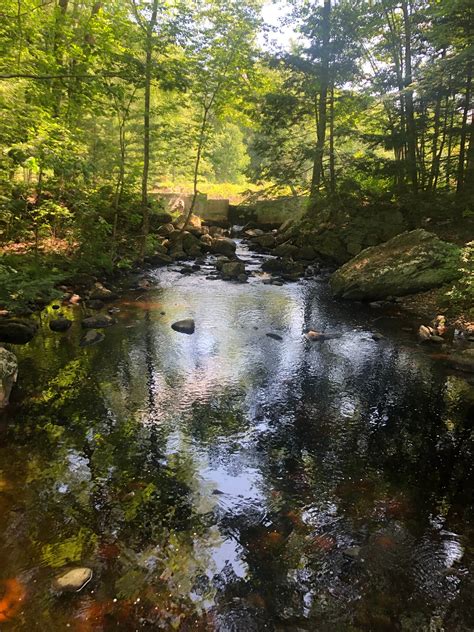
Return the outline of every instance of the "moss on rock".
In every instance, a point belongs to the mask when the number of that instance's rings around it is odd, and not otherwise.
[[[405,232],[380,245],[367,248],[341,267],[331,278],[331,288],[334,295],[349,299],[378,299],[390,296],[401,296],[431,289],[453,281],[460,276],[460,250],[456,245],[440,240],[437,236],[422,229],[418,229],[409,232]]]

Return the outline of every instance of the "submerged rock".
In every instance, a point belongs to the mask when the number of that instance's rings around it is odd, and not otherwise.
[[[25,321],[13,319],[3,320],[0,320],[0,342],[15,344],[25,344],[31,341],[37,330],[36,324],[30,321]]]
[[[78,567],[67,571],[56,577],[53,583],[54,589],[61,592],[80,592],[90,581],[92,579],[93,573],[91,569],[86,567]]]
[[[0,408],[5,407],[9,402],[9,398],[13,385],[17,381],[18,365],[17,359],[14,354],[2,347],[0,347]]]
[[[62,317],[57,319],[51,320],[49,324],[50,329],[54,332],[58,332],[58,333],[67,331],[72,325],[72,320]]]
[[[278,341],[282,341],[283,339],[283,337],[277,334],[273,333],[267,333],[266,336],[270,338]]]
[[[194,333],[195,329],[195,321],[192,319],[185,319],[176,322],[171,325],[172,329],[180,333],[184,333],[190,335]]]
[[[453,368],[466,372],[474,373],[474,349],[466,349],[464,351],[452,354],[447,357],[447,361],[449,365]]]
[[[85,334],[81,339],[80,343],[80,347],[86,347],[94,345],[103,341],[105,337],[103,333],[95,329],[91,329],[85,333]]]
[[[114,324],[114,319],[110,316],[104,314],[100,314],[102,315],[92,316],[84,319],[81,324],[83,328],[91,329],[104,328],[108,327]]]
[[[403,233],[383,244],[365,249],[333,274],[330,283],[333,294],[348,299],[382,299],[388,296],[399,296],[424,291],[452,281],[459,277],[460,250],[456,245],[440,240],[437,236],[422,229]]]

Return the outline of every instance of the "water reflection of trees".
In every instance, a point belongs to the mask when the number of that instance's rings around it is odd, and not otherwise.
[[[265,338],[268,322],[252,325],[269,305],[234,296],[226,305],[227,317],[192,337],[177,338],[168,326],[158,326],[153,312],[141,315],[127,336],[110,330],[102,346],[80,352],[54,343],[43,345],[41,361],[32,357],[34,373],[48,361],[49,386],[38,393],[32,387],[22,408],[22,418],[8,430],[15,446],[5,458],[16,486],[23,489],[1,523],[14,547],[5,565],[9,575],[36,565],[38,577],[68,562],[92,563],[97,574],[98,599],[105,603],[116,597],[122,605],[113,616],[146,617],[157,607],[156,622],[184,622],[216,603],[214,626],[251,630],[275,625],[314,629],[314,622],[367,629],[398,627],[421,629],[434,611],[462,628],[470,600],[465,551],[455,532],[467,522],[468,490],[472,488],[472,428],[468,422],[473,405],[464,381],[435,372],[426,359],[387,341],[376,343],[361,332],[342,331],[343,337],[320,344],[307,342],[299,335],[305,325],[328,320],[313,303],[282,300],[271,307],[272,328],[288,328],[282,343]],[[247,576],[240,577],[230,562],[217,569],[215,555],[226,538],[242,558]],[[32,600],[29,617],[42,617],[42,604],[50,599],[45,592]],[[54,607],[50,620],[56,627],[61,616]],[[346,550],[359,545],[359,554],[352,558]]]

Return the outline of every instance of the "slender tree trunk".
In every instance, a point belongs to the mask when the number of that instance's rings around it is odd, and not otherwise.
[[[329,53],[330,31],[331,0],[324,0],[322,19],[322,42],[321,63],[320,86],[317,128],[317,136],[314,159],[308,211],[313,214],[316,210],[322,178],[323,164],[323,157],[326,137],[327,115],[327,100],[329,85]]]
[[[472,63],[468,70],[468,74],[466,86],[465,101],[463,111],[461,131],[460,145],[458,165],[457,176],[457,192],[461,193],[464,187],[465,181],[466,144],[468,133],[468,123],[467,125],[469,111],[471,104],[472,71]]]
[[[464,191],[466,195],[470,196],[471,204],[474,204],[473,198],[474,190],[474,110],[471,114],[470,133],[469,144],[467,152],[467,161],[465,173],[465,178]]]
[[[450,121],[449,125],[448,144],[446,161],[445,178],[445,187],[449,190],[450,186],[451,172],[452,150],[453,142],[453,130],[455,114],[455,105],[453,102],[451,113]]]
[[[334,149],[335,151],[334,134],[334,87],[332,84],[331,88],[330,105],[330,126],[329,149],[329,156],[330,178],[330,189],[331,195],[334,195],[336,188],[335,165],[335,156]]]
[[[146,34],[145,86],[144,103],[144,110],[143,165],[141,194],[142,216],[142,235],[139,260],[143,261],[146,250],[146,244],[149,232],[149,215],[148,192],[149,163],[150,159],[150,113],[151,79],[152,54],[153,44],[153,32],[156,25],[158,6],[158,0],[153,0],[152,11],[150,20],[147,25]]]
[[[440,127],[441,106],[442,98],[441,90],[439,87],[436,99],[433,124],[433,135],[431,149],[431,164],[427,187],[429,191],[433,191],[433,186],[438,160],[438,146]]]
[[[193,176],[193,195],[190,208],[185,225],[183,227],[183,231],[185,228],[187,223],[191,217],[196,204],[198,193],[198,183],[200,164],[202,156],[202,152],[204,147],[209,111],[209,107],[205,106],[203,112],[203,116],[198,140],[198,144]]]
[[[417,146],[413,96],[413,89],[410,87],[412,83],[412,63],[411,40],[411,18],[407,0],[402,0],[402,7],[404,27],[405,67],[405,72],[404,85],[406,94],[405,98],[406,106],[407,132],[407,170],[413,191],[416,193],[418,189],[418,181],[416,151]]]
[[[445,105],[445,110],[443,124],[443,130],[440,144],[436,156],[434,157],[432,169],[432,175],[431,190],[436,192],[439,175],[441,159],[446,141],[448,120],[449,110],[449,92],[446,96]]]

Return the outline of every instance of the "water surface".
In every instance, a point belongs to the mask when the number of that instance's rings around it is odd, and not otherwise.
[[[44,326],[34,341],[20,350],[20,381],[9,410],[1,415],[0,459],[0,618],[6,630],[184,630],[249,631],[471,630],[474,607],[473,451],[472,438],[473,389],[464,376],[446,373],[391,315],[332,301],[323,282],[304,281],[280,287],[265,285],[258,278],[245,285],[206,280],[206,269],[189,277],[170,270],[152,270],[153,291],[130,294],[117,303],[121,310],[102,344],[84,349],[79,348],[81,307],[66,310],[76,321],[66,335],[51,334],[46,325],[53,311],[43,314]],[[93,581],[79,594],[57,596],[51,588],[52,580],[64,567],[86,565],[94,570]],[[323,342],[308,342],[302,334],[306,327],[340,333],[339,337]],[[190,337],[171,330],[171,322],[188,316],[196,320],[196,333]],[[372,340],[374,330],[385,334],[383,341]],[[265,334],[280,334],[281,342]]]

